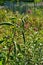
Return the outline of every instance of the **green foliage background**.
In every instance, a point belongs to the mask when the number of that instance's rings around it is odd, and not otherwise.
[[[30,11],[25,14],[20,14],[17,10],[15,13],[9,10],[10,9],[5,10],[7,9],[1,9],[0,12],[0,64],[3,65],[26,65],[24,64],[29,65],[43,65],[43,14],[42,16],[43,12],[43,8],[42,10],[40,9],[35,9],[35,15],[34,13],[34,9],[30,10],[28,10]]]

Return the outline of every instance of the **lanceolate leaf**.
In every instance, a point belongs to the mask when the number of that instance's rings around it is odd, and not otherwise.
[[[15,25],[9,22],[3,22],[1,23],[0,24],[1,25],[10,25],[14,26]]]

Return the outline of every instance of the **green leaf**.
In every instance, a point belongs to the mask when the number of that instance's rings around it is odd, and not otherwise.
[[[1,39],[0,44],[4,42],[4,40],[2,40]]]
[[[0,61],[0,65],[2,65],[2,61]]]
[[[14,54],[16,57],[17,50],[17,46],[15,40],[14,42]]]
[[[16,18],[12,17],[13,18],[9,18],[12,20],[16,20]]]
[[[41,0],[35,0],[35,2],[41,2]]]
[[[1,25],[10,25],[14,26],[12,23],[8,22],[3,22],[1,23],[0,24]]]
[[[17,44],[17,47],[21,53],[21,49],[19,44]]]

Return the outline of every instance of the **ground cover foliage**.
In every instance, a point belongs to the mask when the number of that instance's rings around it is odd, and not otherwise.
[[[42,9],[38,9],[36,8],[34,12],[34,9],[31,10],[27,10],[29,11],[25,14],[23,14],[25,13],[21,14],[17,11],[13,13],[13,12],[8,9],[1,9],[0,12],[0,65],[43,65],[43,9],[41,10]]]

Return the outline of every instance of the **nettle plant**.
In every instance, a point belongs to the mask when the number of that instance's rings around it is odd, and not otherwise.
[[[21,19],[21,25],[20,26],[16,22],[13,21],[15,18],[11,18],[11,19],[13,22],[11,23],[11,22],[2,22],[0,23],[0,26],[4,26],[4,28],[8,27],[7,28],[11,28],[11,30],[10,31],[12,31],[11,35],[8,35],[6,36],[6,33],[5,36],[3,36],[3,39],[0,41],[0,45],[2,45],[2,47],[0,46],[1,49],[0,49],[0,59],[1,61],[0,61],[1,65],[43,65],[43,53],[42,52],[43,52],[43,44],[42,43],[43,43],[43,40],[41,38],[43,38],[41,35],[41,34],[40,34],[41,32],[40,31],[36,30],[34,31],[32,26],[32,24],[31,27],[29,28],[29,31],[25,30],[25,28],[27,29],[28,28],[28,26],[26,22],[28,18],[28,16],[26,16]],[[19,40],[18,37],[20,38],[20,42],[17,42],[17,40]],[[22,38],[22,41],[21,41],[21,38]],[[27,25],[27,28],[26,25]],[[9,34],[9,31],[8,34]],[[28,32],[28,33],[25,33]],[[26,23],[26,25],[25,24]],[[15,32],[15,31],[17,31]],[[19,32],[17,33],[17,32]],[[20,33],[18,34],[18,33]],[[26,34],[28,34],[26,35]],[[17,38],[15,39],[15,38]],[[25,27],[25,28],[24,28]],[[6,30],[6,29],[5,29]],[[5,31],[4,31],[5,32]],[[19,35],[20,34],[20,35]],[[28,40],[27,40],[28,39]],[[19,43],[19,44],[18,44]]]

